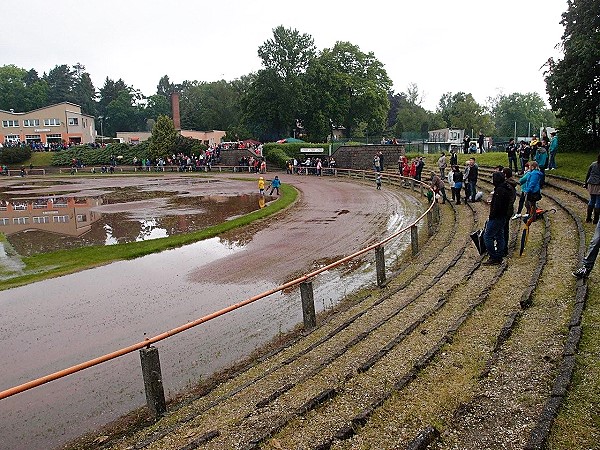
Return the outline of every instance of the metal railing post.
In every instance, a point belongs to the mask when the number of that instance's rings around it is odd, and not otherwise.
[[[377,284],[379,287],[383,287],[386,282],[385,265],[384,246],[378,246],[375,249],[376,270]]]
[[[158,350],[155,346],[140,349],[140,355],[147,405],[155,419],[162,417],[167,411],[161,372]]]
[[[429,210],[427,213],[427,220],[428,234],[429,236],[433,236],[434,232],[433,213],[432,210]]]
[[[413,256],[417,255],[419,251],[418,236],[418,228],[416,225],[412,225],[411,228],[411,240],[412,254]]]
[[[436,200],[433,207],[434,216],[433,214],[433,216],[435,225],[438,225],[440,222],[440,210],[439,205]]]
[[[300,288],[302,304],[303,318],[304,326],[305,330],[309,330],[316,327],[316,318],[314,302],[314,295],[313,290],[312,281],[305,281],[300,284]]]

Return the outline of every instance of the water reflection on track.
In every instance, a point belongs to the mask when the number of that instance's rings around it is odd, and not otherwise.
[[[350,183],[319,180],[314,177],[300,177],[293,180],[304,197],[298,207],[255,229],[250,239],[213,239],[133,260],[118,262],[102,267],[6,291],[0,292],[0,340],[0,359],[11,363],[0,365],[0,388],[5,389],[142,340],[278,285],[298,273],[307,273],[313,264],[323,263],[351,249],[356,249],[413,220],[419,209],[415,200],[392,193],[372,190]],[[4,400],[0,401],[0,421],[3,425],[3,447],[14,449],[31,449],[52,447],[106,423],[145,403],[138,354],[132,354]],[[248,354],[255,348],[302,321],[298,290],[273,296],[159,343],[164,383],[169,395],[177,392]],[[353,264],[325,274],[314,283],[317,311],[334,305],[346,294],[365,284],[375,282],[373,258],[368,256],[362,265]],[[385,248],[390,261],[408,244],[404,238]]]

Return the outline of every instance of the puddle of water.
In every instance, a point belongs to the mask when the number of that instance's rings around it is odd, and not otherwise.
[[[199,195],[157,190],[142,190],[128,187],[115,189],[103,195],[86,196],[65,193],[35,197],[4,193],[0,199],[0,231],[6,235],[9,242],[20,255],[27,256],[61,249],[88,246],[113,245],[121,243],[136,242],[192,232],[209,227],[262,208],[269,199],[256,193]]]

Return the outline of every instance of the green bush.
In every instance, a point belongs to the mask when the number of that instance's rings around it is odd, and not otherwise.
[[[263,150],[263,154],[270,163],[285,168],[286,166],[286,162],[294,157],[299,159],[303,155],[300,151],[301,148],[323,148],[327,151],[322,155],[324,156],[328,154],[327,150],[330,144],[325,143],[321,144],[305,143],[286,143],[282,144],[276,143],[269,143],[264,145]]]
[[[5,164],[16,164],[21,163],[31,158],[31,151],[30,147],[26,146],[27,147],[3,147],[0,152],[0,163]]]
[[[181,153],[187,156],[199,156],[201,152],[205,151],[209,148],[199,140],[192,138],[178,135],[175,142],[175,153]]]
[[[281,168],[285,168],[287,161],[293,158],[287,154],[283,149],[276,147],[274,148],[268,148],[270,149],[263,148],[263,156],[268,160],[270,164],[277,166]]]
[[[77,146],[54,153],[52,160],[52,166],[70,166],[73,159],[77,159],[86,165],[108,165],[111,161],[111,155],[117,158],[117,164],[133,164],[133,158],[136,157],[140,160],[148,157],[147,143],[142,143],[137,145],[133,145],[122,143],[114,143],[102,148],[93,148],[86,145]]]

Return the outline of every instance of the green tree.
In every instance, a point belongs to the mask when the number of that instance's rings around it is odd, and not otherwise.
[[[484,134],[489,135],[494,132],[494,125],[490,114],[485,111],[484,107],[478,104],[470,93],[459,92],[455,94],[449,93],[443,94],[440,99],[437,111],[449,128],[465,129],[467,134],[470,134],[472,129],[475,135],[481,130]]]
[[[128,86],[120,79],[116,82],[107,78],[104,85],[100,90],[100,99],[98,103],[98,114],[103,117],[104,129],[104,135],[114,136],[117,131],[138,131],[146,129],[146,114],[143,102],[143,97],[141,93],[133,88]]]
[[[5,110],[13,109],[17,112],[26,112],[46,105],[48,88],[46,82],[39,79],[36,71],[32,69],[27,71],[14,65],[5,65],[0,68],[0,109]]]
[[[404,133],[409,133],[422,135],[433,129],[445,128],[445,124],[439,114],[428,111],[421,106],[423,95],[415,83],[410,83],[406,92],[390,96],[393,98],[395,114],[394,125],[392,130],[394,135],[400,137]]]
[[[209,83],[183,82],[181,96],[181,118],[183,127],[199,130],[208,130],[212,129],[227,130],[240,125],[241,118],[240,97],[234,84],[223,80]]]
[[[600,0],[568,0],[568,10],[563,13],[561,23],[565,27],[561,43],[564,57],[556,62],[552,58],[548,60],[545,76],[546,86],[552,108],[565,123],[561,128],[561,146],[581,149],[586,147],[597,149],[600,144],[600,31]]]
[[[496,128],[496,134],[505,137],[512,137],[515,133],[515,123],[516,125],[516,136],[526,136],[530,133],[537,132],[541,126],[550,126],[554,127],[556,124],[556,119],[553,114],[546,106],[544,101],[538,93],[514,93],[509,95],[500,95],[493,100],[493,106],[492,113]]]
[[[258,55],[261,59],[265,69],[275,71],[278,77],[288,82],[304,73],[316,55],[316,50],[313,38],[307,34],[301,34],[297,29],[287,29],[280,25],[273,30],[273,38],[266,41],[258,50]]]
[[[76,71],[72,69],[69,65],[64,64],[62,65],[58,65],[51,69],[48,74],[44,77],[48,85],[48,102],[51,104],[61,103],[66,101],[75,103],[75,99],[73,93],[76,80]]]
[[[147,105],[145,109],[145,116],[147,120],[151,119],[155,120],[161,115],[171,116],[171,105],[170,101],[166,97],[161,95],[156,94],[151,96],[147,100]]]
[[[165,158],[171,155],[175,150],[179,134],[175,128],[172,119],[165,115],[160,115],[157,119],[153,128],[148,150],[151,158],[156,161],[159,158]]]
[[[359,47],[347,42],[337,42],[332,49],[325,49],[311,65],[307,74],[308,95],[306,124],[309,129],[323,123],[326,117],[331,124],[344,126],[351,137],[355,131],[362,133],[366,131],[370,134],[381,134],[385,128],[390,106],[388,96],[391,86],[391,82],[383,66],[372,53],[363,53]]]
[[[89,73],[85,72],[80,75],[75,83],[73,91],[73,99],[75,103],[81,106],[83,112],[87,114],[94,115],[96,114],[96,98],[97,94]]]
[[[157,92],[156,94],[165,98],[170,101],[171,94],[176,90],[174,84],[170,82],[168,75],[164,75],[159,81],[157,88]]]
[[[290,134],[296,123],[297,119],[302,118],[306,103],[305,94],[305,74],[316,53],[313,38],[307,34],[300,34],[296,29],[289,29],[279,26],[273,30],[273,38],[266,41],[257,51],[264,68],[257,74],[243,99],[243,108],[245,120],[249,129],[254,131],[262,139],[272,139]]]
[[[115,81],[107,77],[105,80],[103,87],[99,90],[98,113],[101,115],[106,116],[108,106],[112,101],[116,100],[120,93],[120,92],[125,91],[129,92],[130,89],[128,87],[122,79]]]

